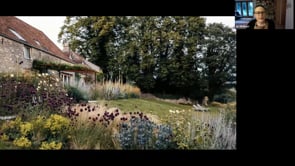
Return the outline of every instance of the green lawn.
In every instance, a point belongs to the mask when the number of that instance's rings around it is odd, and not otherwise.
[[[107,104],[107,107],[117,107],[123,112],[136,112],[138,111],[147,114],[147,113],[159,116],[161,118],[165,117],[169,112],[169,110],[189,110],[193,110],[193,107],[190,105],[184,105],[171,103],[154,99],[120,99],[118,100],[107,100],[99,101],[99,103],[103,104]],[[217,108],[213,107],[208,108],[212,111],[206,112],[195,112],[198,114],[210,114],[215,113],[217,112]]]
[[[133,112],[137,111],[142,112],[146,114],[147,113],[157,115],[160,117],[162,117],[168,113],[169,113],[170,108],[172,110],[181,110],[186,109],[184,110],[192,109],[192,106],[186,105],[175,104],[167,102],[157,100],[153,99],[121,99],[117,100],[105,100],[98,102],[101,103],[107,104],[108,107],[117,107],[123,112]]]

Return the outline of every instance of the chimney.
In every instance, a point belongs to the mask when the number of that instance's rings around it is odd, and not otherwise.
[[[63,44],[63,50],[61,51],[66,52],[70,52],[70,48],[68,43],[66,42],[64,43]]]

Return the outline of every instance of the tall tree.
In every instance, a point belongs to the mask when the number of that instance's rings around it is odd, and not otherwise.
[[[59,39],[69,43],[71,48],[86,57],[90,58],[90,61],[100,66],[108,79],[118,79],[135,82],[143,91],[148,92],[172,93],[186,96],[199,97],[209,93],[210,98],[224,88],[225,82],[229,80],[234,80],[235,68],[235,33],[229,28],[219,24],[212,24],[207,27],[205,25],[205,19],[200,17],[176,16],[151,16],[147,17],[141,16],[84,16],[82,17],[67,17],[65,23],[59,36]]]
[[[200,73],[197,69],[198,63],[198,59],[197,54],[198,50],[198,46],[203,39],[203,35],[205,27],[205,19],[198,17],[189,17],[179,16],[174,18],[176,23],[172,32],[173,40],[172,54],[168,57],[169,63],[168,68],[169,72],[169,76],[170,80],[168,85],[170,85],[172,89],[178,90],[181,95],[189,96],[193,89],[197,88]]]
[[[94,63],[99,65],[102,69],[104,73],[108,73],[107,66],[109,60],[109,56],[107,54],[105,46],[111,40],[113,36],[113,28],[116,23],[115,17],[109,16],[77,16],[75,17],[71,16],[67,16],[63,26],[62,25],[61,31],[59,34],[59,40],[63,42],[63,43],[67,42],[69,44],[70,48],[79,53],[85,57],[90,59],[90,61]]]
[[[208,81],[207,87],[208,85],[208,97],[212,100],[215,94],[221,93],[226,87],[226,82],[235,80],[236,68],[236,33],[230,28],[222,24],[218,23],[214,23],[208,25],[206,29],[205,38],[203,46],[203,55],[202,59],[203,67],[203,78]]]

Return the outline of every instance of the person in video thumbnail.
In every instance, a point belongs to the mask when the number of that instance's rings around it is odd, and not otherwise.
[[[275,24],[273,20],[269,19],[266,18],[265,7],[261,5],[257,5],[254,9],[254,15],[255,19],[249,22],[248,25],[248,29],[275,29]]]

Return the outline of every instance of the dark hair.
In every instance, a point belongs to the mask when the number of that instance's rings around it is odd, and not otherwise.
[[[264,10],[266,9],[264,6],[259,4],[260,5],[256,5],[254,9],[254,11],[257,7],[261,7],[265,9]]]

